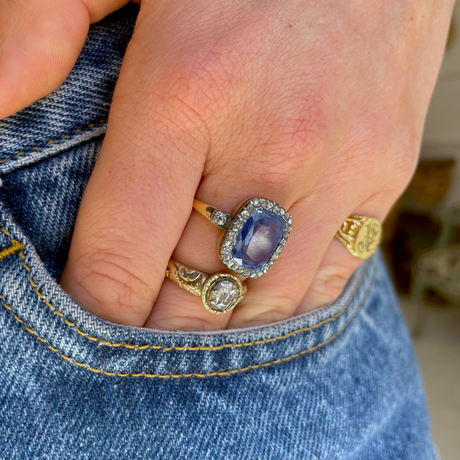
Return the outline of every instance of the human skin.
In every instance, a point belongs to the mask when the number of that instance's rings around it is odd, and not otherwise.
[[[371,215],[382,221],[407,184],[416,165],[427,108],[439,70],[453,5],[453,0],[292,1],[144,0],[116,87],[106,135],[97,164],[83,197],[61,285],[79,304],[100,317],[121,324],[171,330],[215,330],[267,324],[315,309],[336,299],[359,262],[333,236],[349,214]],[[6,117],[55,89],[68,75],[85,40],[89,25],[127,3],[123,1],[80,0],[0,0],[0,117]],[[163,278],[170,256],[207,273],[223,271],[216,249],[220,231],[192,209],[194,196],[229,212],[247,197],[262,196],[278,202],[292,214],[293,230],[281,257],[264,277],[247,280],[248,294],[233,312],[213,316],[198,299]]]

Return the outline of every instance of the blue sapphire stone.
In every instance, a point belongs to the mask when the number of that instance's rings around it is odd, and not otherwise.
[[[254,270],[259,270],[269,261],[279,244],[284,234],[286,224],[284,219],[272,211],[262,209],[255,211],[245,223],[237,236],[232,249],[232,256],[235,262],[247,269]]]

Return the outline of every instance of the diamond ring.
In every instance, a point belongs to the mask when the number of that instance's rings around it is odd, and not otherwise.
[[[183,264],[171,258],[166,271],[166,277],[183,289],[201,298],[205,307],[211,312],[216,314],[225,313],[231,310],[241,301],[245,294],[247,289],[245,284],[240,281],[236,276],[226,273],[221,273],[210,275]]]
[[[282,252],[292,228],[292,219],[289,213],[282,207],[276,203],[267,199],[256,197],[245,200],[232,215],[205,203],[195,199],[193,206],[198,212],[224,231],[218,246],[218,255],[226,267],[242,276],[256,278],[266,273]]]
[[[352,255],[358,258],[365,259],[369,258],[377,249],[380,242],[382,233],[380,222],[374,217],[355,215],[350,215],[344,222],[335,235],[342,243]]]

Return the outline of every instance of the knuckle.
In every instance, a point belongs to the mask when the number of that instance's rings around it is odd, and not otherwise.
[[[160,99],[166,101],[174,109],[182,110],[187,107],[191,114],[198,115],[202,123],[209,122],[215,119],[217,113],[223,110],[227,105],[235,89],[235,80],[238,80],[237,74],[239,73],[237,60],[233,61],[227,53],[216,50],[204,50],[202,51],[194,51],[188,56],[185,64],[177,65],[162,76],[157,87]]]
[[[338,150],[333,162],[331,163],[326,176],[330,182],[337,184],[352,183],[361,183],[364,177],[368,191],[372,192],[380,188],[388,188],[395,189],[400,193],[408,183],[413,173],[417,163],[419,147],[419,140],[408,131],[404,133],[395,133],[391,123],[385,123],[379,118],[375,121],[360,123],[349,131],[341,149]]]
[[[120,90],[114,94],[113,109],[110,116],[112,121],[116,121],[122,126],[128,125],[130,130],[130,138],[134,140],[141,140],[143,144],[154,146],[156,153],[163,147],[165,151],[173,148],[180,151],[185,157],[188,152],[198,159],[200,154],[204,155],[207,150],[210,141],[208,124],[201,115],[193,106],[184,94],[177,92],[172,88],[166,88],[162,85],[141,85],[140,88]],[[146,139],[152,140],[146,143]],[[138,146],[142,149],[142,145]]]
[[[280,139],[287,149],[293,149],[298,150],[299,146],[301,151],[310,150],[317,146],[320,141],[324,138],[326,126],[325,117],[326,108],[324,102],[324,98],[320,90],[309,89],[305,94],[296,94],[288,104],[283,104],[283,110],[279,112],[271,129],[274,135]]]
[[[266,124],[267,133],[261,135],[262,153],[260,157],[260,169],[262,182],[279,184],[304,172],[323,144],[327,134],[326,114],[327,109],[324,103],[321,91],[315,92],[311,90],[306,94],[297,94],[290,101],[281,103],[280,108],[270,122]]]

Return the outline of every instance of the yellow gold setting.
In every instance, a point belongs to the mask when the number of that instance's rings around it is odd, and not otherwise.
[[[381,240],[382,231],[380,222],[374,217],[355,215],[350,215],[344,222],[336,234],[337,237],[353,256],[362,259],[367,259],[376,251]]]
[[[246,285],[233,275],[226,273],[221,273],[210,275],[183,264],[171,258],[166,269],[166,277],[183,289],[201,298],[204,305],[210,312],[217,314],[225,313],[232,310],[243,298],[247,290]]]
[[[204,305],[210,312],[218,314],[227,312],[231,310],[241,301],[245,294],[247,289],[245,284],[244,284],[234,275],[225,273],[221,274],[216,274],[209,277],[203,287],[201,297]],[[222,307],[226,302],[229,306],[224,309],[217,309],[212,301],[213,291],[220,282],[220,284],[227,283],[228,287],[227,291],[227,295],[223,294],[221,303]],[[229,286],[232,285],[236,292],[234,297],[230,298],[231,296],[228,291],[231,291],[232,287]]]

